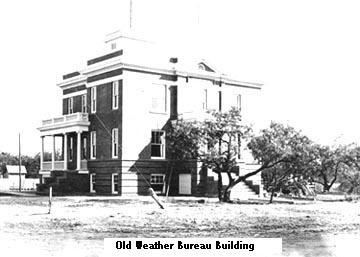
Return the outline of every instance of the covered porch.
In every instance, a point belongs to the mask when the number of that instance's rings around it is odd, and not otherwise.
[[[87,167],[88,151],[88,128],[90,124],[87,113],[76,113],[72,114],[45,120],[42,121],[42,126],[38,128],[41,134],[40,174],[46,177],[51,175],[51,171],[58,170],[71,170],[76,171],[79,173],[88,173]]]

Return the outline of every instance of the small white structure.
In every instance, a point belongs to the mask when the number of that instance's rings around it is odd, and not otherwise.
[[[17,165],[6,165],[6,169],[7,171],[0,180],[0,190],[6,191],[13,190],[18,190],[19,188],[19,166]],[[39,182],[39,179],[29,179],[24,177],[27,173],[26,168],[25,166],[21,166],[20,170],[21,182],[21,189],[24,190],[36,190],[36,184],[40,183]]]

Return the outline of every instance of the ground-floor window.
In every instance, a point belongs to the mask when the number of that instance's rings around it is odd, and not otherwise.
[[[118,194],[118,189],[119,175],[117,173],[113,173],[112,176],[112,184],[111,182],[112,188],[112,194]]]
[[[96,192],[95,188],[96,182],[96,175],[97,174],[94,173],[90,174],[90,191],[91,193],[95,193]]]
[[[164,181],[165,175],[163,174],[151,174],[150,181],[151,186],[156,193],[162,193],[163,191],[164,185]]]
[[[83,137],[82,148],[82,159],[85,160],[87,159],[87,143],[88,145],[87,141],[87,137]]]

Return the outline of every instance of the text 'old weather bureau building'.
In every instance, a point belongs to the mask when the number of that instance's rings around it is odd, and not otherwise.
[[[196,60],[169,55],[162,49],[151,43],[115,32],[107,36],[105,42],[107,53],[95,58],[88,60],[85,68],[63,76],[62,81],[57,85],[62,89],[63,105],[62,116],[42,121],[42,125],[39,129],[42,141],[41,166],[42,184],[37,188],[44,193],[51,185],[57,194],[147,194],[150,185],[156,192],[171,195],[216,196],[216,183],[217,177],[212,171],[201,169],[201,164],[196,161],[177,167],[169,174],[169,161],[166,157],[166,124],[172,119],[178,117],[194,119],[201,117],[208,109],[227,110],[233,107],[242,108],[242,114],[246,108],[247,97],[258,92],[260,84],[238,81],[218,72],[214,67],[202,59]],[[254,169],[242,154],[239,160],[240,171]],[[253,181],[244,187],[252,185],[259,194],[259,176],[254,176]],[[256,194],[248,187],[249,194]]]

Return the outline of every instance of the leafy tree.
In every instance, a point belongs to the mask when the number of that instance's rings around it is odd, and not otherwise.
[[[289,126],[285,126],[281,124],[272,122],[269,128],[262,130],[258,136],[253,136],[248,145],[248,147],[251,151],[255,160],[256,160],[261,164],[260,168],[244,176],[246,178],[262,171],[262,177],[264,181],[264,185],[266,190],[271,192],[270,203],[273,199],[274,193],[283,189],[288,189],[292,188],[304,190],[304,186],[305,182],[308,177],[306,170],[306,164],[312,161],[311,148],[311,142],[308,137],[307,137],[300,132]]]
[[[259,135],[252,135],[250,127],[242,125],[240,111],[236,109],[232,109],[228,112],[224,112],[210,111],[210,118],[203,121],[193,121],[177,120],[168,134],[168,141],[172,152],[184,159],[189,158],[202,160],[204,166],[213,170],[218,176],[218,196],[220,201],[230,201],[230,194],[233,187],[237,184],[265,170],[273,168],[284,163],[289,163],[300,157],[304,152],[304,145],[310,144],[310,140],[292,127],[286,126],[276,123],[271,123],[270,127],[261,131]],[[234,169],[237,165],[236,157],[239,140],[248,141],[248,146],[254,158],[261,165],[258,169],[239,176],[235,176]],[[229,181],[228,185],[223,185],[222,178],[223,173],[227,175]]]
[[[340,189],[343,191],[347,192],[349,194],[356,193],[360,193],[360,146],[350,145],[349,150],[345,156],[346,167],[344,168],[342,173],[340,175]]]
[[[203,121],[196,121],[179,119],[173,122],[169,132],[167,134],[167,139],[170,155],[173,159],[180,160],[186,160],[190,159],[199,160],[203,163],[204,167],[211,169],[218,175],[218,196],[220,201],[229,201],[230,190],[234,185],[235,179],[233,173],[236,163],[236,158],[238,151],[238,146],[239,140],[249,133],[249,127],[243,126],[241,122],[241,115],[238,109],[234,108],[227,112],[209,111],[209,117]],[[229,179],[229,184],[223,187],[222,178],[222,174],[226,174]]]
[[[334,184],[338,179],[340,174],[346,167],[348,161],[347,157],[348,151],[348,146],[333,146],[333,147],[314,144],[312,147],[312,151],[314,159],[308,167],[308,171],[313,174],[312,175],[314,182],[321,184],[324,192],[328,192]]]
[[[350,167],[346,169],[345,169],[343,173],[341,174],[340,179],[340,190],[344,191],[349,194],[356,193],[360,193],[360,172],[359,170],[354,168],[355,167]]]
[[[33,177],[36,177],[40,169],[40,154],[38,153],[33,157],[25,155],[21,155],[21,164],[25,166],[29,175]],[[0,164],[2,164],[1,172],[4,173],[6,165],[19,165],[19,157],[5,152],[1,152],[0,157]]]

